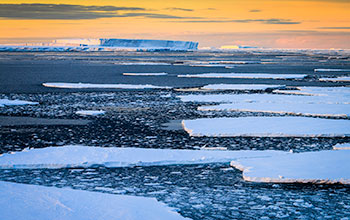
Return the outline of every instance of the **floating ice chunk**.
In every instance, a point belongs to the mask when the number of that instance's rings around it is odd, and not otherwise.
[[[202,74],[194,74],[178,75],[178,77],[193,78],[238,78],[257,79],[302,79],[306,77],[308,75],[302,74],[274,74],[254,73],[204,73]]]
[[[350,117],[350,104],[333,104],[307,103],[303,104],[303,103],[288,104],[284,102],[282,103],[277,103],[245,102],[243,103],[239,103],[223,104],[212,106],[204,106],[198,107],[198,110],[203,111],[231,111],[254,112],[277,113],[297,115],[314,116],[344,117]],[[288,99],[288,97],[285,98]]]
[[[156,219],[160,220],[165,219],[188,219],[183,217],[164,204],[153,198],[140,197],[123,195],[116,195],[105,193],[93,192],[63,188],[49,187],[6,182],[0,181],[0,212],[1,219],[12,220],[20,219],[33,220],[42,220],[55,219],[70,220],[83,219],[87,220],[106,219],[127,219],[131,220],[148,219]]]
[[[343,144],[337,144],[334,146],[333,147],[334,150],[350,150],[350,143],[345,143]]]
[[[89,167],[95,165],[102,165],[108,167],[148,166],[163,165],[186,164],[201,164],[206,163],[229,162],[234,159],[249,157],[256,157],[267,156],[271,154],[283,154],[286,152],[276,151],[235,151],[213,150],[181,150],[159,149],[129,148],[107,148],[99,147],[77,146],[65,146],[61,147],[52,147],[40,149],[33,149],[26,151],[18,152],[14,154],[3,154],[0,158],[0,169],[15,168],[25,169],[40,168],[84,167]]]
[[[259,84],[211,84],[201,87],[201,89],[206,90],[257,90],[276,89],[286,87],[283,85],[277,85]]]
[[[337,183],[350,184],[350,173],[348,169],[350,166],[350,151],[344,150],[338,151],[324,151],[300,153],[292,153],[279,156],[275,156],[262,158],[257,158],[251,159],[251,158],[235,160],[231,162],[232,166],[243,171],[243,177],[245,181],[260,182],[287,183]]]
[[[319,69],[314,69],[314,72],[350,72],[350,69],[327,69],[317,68]]]
[[[43,86],[48,87],[57,88],[61,88],[80,89],[95,88],[100,89],[98,88],[109,89],[169,89],[172,87],[168,87],[156,86],[147,84],[143,85],[123,84],[99,84],[81,83],[43,83]]]
[[[20,100],[14,100],[4,99],[0,99],[0,107],[15,105],[36,105],[40,103],[37,102],[26,101]]]
[[[161,76],[168,75],[168,73],[162,72],[160,73],[123,73],[123,75],[128,76]]]
[[[350,82],[350,77],[347,77],[343,76],[345,77],[330,78],[319,78],[319,81],[324,81],[339,82]]]
[[[94,116],[101,115],[105,114],[105,111],[101,110],[97,111],[91,110],[80,110],[82,111],[78,111],[75,113],[80,115],[87,116]]]
[[[345,137],[350,136],[350,120],[344,120],[326,119],[302,117],[251,117],[229,118],[223,117],[225,118],[204,118],[192,120],[183,120],[182,123],[184,130],[191,136],[199,137],[203,136],[226,137],[248,136],[251,137]]]
[[[120,65],[152,65],[150,66],[155,65],[171,65],[170,63],[166,63],[154,62],[116,62],[113,64]]]

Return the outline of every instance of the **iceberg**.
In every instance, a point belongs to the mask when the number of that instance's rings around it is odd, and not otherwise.
[[[183,120],[182,123],[184,129],[190,136],[197,137],[236,137],[240,136],[251,137],[350,137],[350,120],[343,120],[327,119],[303,117],[293,117],[287,116],[285,117],[250,117],[230,118],[226,117],[218,118],[205,118],[190,120]]]
[[[47,220],[52,219],[71,220],[82,219],[86,220],[107,219],[126,219],[131,220],[148,219],[161,220],[165,219],[174,220],[186,219],[169,207],[153,198],[123,195],[116,195],[104,193],[79,190],[75,190],[67,188],[61,188],[22,184],[6,182],[0,181],[0,213],[1,219],[12,220],[24,219],[29,220]]]
[[[333,145],[333,150],[350,150],[350,143],[345,143],[343,144],[336,144],[334,147]]]
[[[102,38],[100,39],[59,39],[55,40],[51,43],[45,43],[37,44],[29,45],[31,44],[19,45],[0,45],[0,51],[112,51],[116,50],[149,51],[192,51],[198,49],[198,42],[186,41],[158,40],[136,39],[124,39]]]
[[[247,181],[254,182],[286,183],[306,183],[329,184],[339,183],[344,184],[350,184],[350,173],[348,169],[350,166],[350,150],[329,150],[328,151],[324,151],[300,153],[292,153],[278,156],[274,156],[262,158],[248,158],[236,160],[231,162],[231,166],[243,171],[243,179]]]

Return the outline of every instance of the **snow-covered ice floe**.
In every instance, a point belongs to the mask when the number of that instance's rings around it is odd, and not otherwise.
[[[79,89],[86,89],[90,88],[101,89],[99,88],[106,89],[170,89],[171,87],[156,86],[147,84],[143,85],[142,84],[138,85],[128,84],[100,84],[80,83],[43,83],[42,85],[46,87],[59,88]]]
[[[243,171],[243,177],[245,181],[260,182],[285,183],[316,183],[321,184],[325,183],[330,184],[335,183],[350,184],[350,174],[349,170],[350,164],[350,151],[346,150],[341,150],[335,151],[331,150],[329,151],[323,151],[300,153],[294,153],[278,156],[274,156],[262,158],[248,158],[236,160],[231,162],[231,166]]]
[[[14,100],[4,99],[0,99],[0,107],[8,106],[17,105],[36,105],[40,103],[37,102],[26,101],[20,100]]]
[[[198,107],[198,110],[203,111],[230,111],[253,112],[275,113],[282,114],[300,115],[311,116],[337,117],[350,117],[350,104],[316,104],[308,103],[302,104],[294,103],[296,104],[278,103],[264,103],[258,102],[254,103],[248,102],[240,103],[223,104],[212,106],[204,106]]]
[[[237,78],[256,79],[302,79],[306,77],[308,75],[302,74],[275,74],[255,73],[204,73],[202,74],[194,74],[178,75],[178,77],[191,78]]]
[[[343,144],[337,144],[334,146],[333,147],[334,150],[350,150],[350,143],[345,143]]]
[[[163,76],[168,75],[168,73],[162,72],[160,73],[123,73],[123,75],[128,76]]]
[[[343,76],[345,77],[330,78],[319,78],[319,81],[324,81],[339,82],[350,82],[350,78],[349,76],[347,77]]]
[[[101,110],[79,110],[81,111],[77,111],[76,114],[86,116],[94,116],[101,115],[105,114],[105,111]]]
[[[350,72],[350,69],[327,69],[317,68],[319,69],[314,69],[314,72]]]
[[[275,151],[234,151],[212,150],[183,150],[161,149],[129,148],[117,148],[113,147],[109,148],[81,146],[80,145],[74,146],[70,145],[61,147],[51,147],[39,149],[33,149],[0,156],[0,169],[24,169],[47,168],[84,167],[88,167],[98,165],[109,167],[153,166],[160,165],[191,164],[199,164],[225,162],[229,163],[231,160],[250,157],[262,157],[276,154],[277,155],[284,154],[287,152]]]
[[[86,220],[107,219],[125,219],[132,220],[149,219],[160,220],[167,219],[172,220],[187,219],[174,211],[169,207],[153,198],[140,197],[124,195],[117,195],[64,188],[48,187],[43,186],[22,184],[0,181],[0,218],[6,220],[16,220],[20,219],[33,220],[47,220],[52,219],[71,220],[82,219]]]
[[[296,103],[303,104],[310,103],[337,104],[350,104],[350,99],[347,94],[340,94],[337,96],[310,96],[294,95],[272,94],[193,94],[189,95],[176,96],[184,102],[204,102],[227,103],[275,103],[298,104]],[[289,89],[284,91],[290,91]]]
[[[211,84],[201,87],[202,90],[257,90],[276,89],[280,89],[285,87],[285,85],[277,85],[259,84]]]
[[[183,120],[182,123],[184,130],[191,136],[200,137],[204,136],[223,137],[235,137],[239,136],[260,137],[346,137],[350,136],[350,120],[320,119],[322,118],[294,117],[250,117],[230,118],[224,117],[222,118],[204,118],[192,120]]]

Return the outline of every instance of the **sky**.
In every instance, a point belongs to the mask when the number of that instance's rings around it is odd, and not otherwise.
[[[239,45],[275,48],[350,49],[350,0],[94,0],[16,0],[8,1],[0,0],[0,43],[48,42],[53,39],[70,38],[121,38],[144,39],[188,40],[199,42],[199,47],[217,47],[231,45]]]

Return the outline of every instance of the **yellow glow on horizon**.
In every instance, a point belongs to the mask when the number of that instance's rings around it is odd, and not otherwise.
[[[350,35],[350,20],[350,3],[326,1],[298,1],[286,0],[282,1],[272,0],[196,0],[172,0],[166,1],[162,0],[142,0],[134,1],[122,0],[118,1],[110,0],[101,0],[97,1],[87,0],[76,0],[72,1],[64,0],[57,1],[45,0],[16,0],[12,1],[0,1],[0,4],[40,3],[45,4],[68,4],[105,6],[106,5],[121,7],[137,7],[146,8],[148,11],[134,11],[137,13],[143,13],[164,14],[189,18],[186,19],[172,19],[137,17],[119,17],[82,20],[30,20],[0,19],[0,38],[6,39],[13,38],[86,38],[98,37],[145,38],[157,39],[166,38],[173,39],[194,40],[196,36],[210,36],[215,35],[219,38],[230,33],[234,36],[251,33],[253,39],[255,33],[260,36],[288,32],[299,33],[298,37],[305,31],[304,39],[308,39],[307,32],[316,39],[321,33],[333,33],[346,47],[350,45],[346,40]],[[300,22],[300,24],[265,24],[261,19],[265,20],[272,19],[281,19],[286,22]],[[210,46],[210,41],[205,37],[197,40],[205,46]],[[169,10],[168,8],[178,8],[193,9],[193,11]],[[322,27],[346,27],[343,29],[322,29]],[[218,22],[186,22],[185,21],[205,20]],[[246,41],[259,44],[259,39]],[[242,22],[223,22],[230,20],[239,20]],[[260,10],[260,12],[250,12],[250,10]],[[127,13],[132,11],[122,11],[118,13]],[[191,17],[198,17],[201,19],[190,18]],[[245,39],[240,39],[243,44]],[[214,10],[207,8],[216,8]]]

